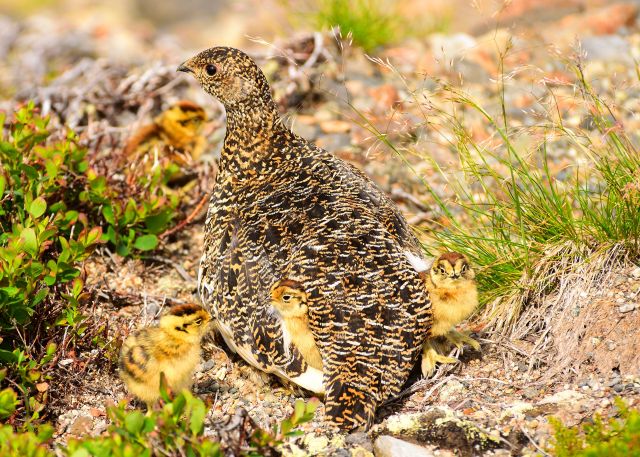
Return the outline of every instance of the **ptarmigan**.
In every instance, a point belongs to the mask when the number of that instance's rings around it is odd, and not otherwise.
[[[325,416],[344,429],[371,426],[378,405],[399,393],[419,355],[432,321],[429,294],[419,273],[428,269],[418,242],[394,203],[362,172],[291,132],[281,121],[264,74],[246,54],[234,48],[218,47],[203,51],[179,66],[178,70],[191,73],[208,93],[217,98],[226,108],[227,128],[219,167],[205,225],[204,253],[201,260],[198,289],[204,305],[211,311],[215,325],[231,348],[255,367],[280,376],[316,393],[325,393]],[[297,281],[306,293],[310,327],[323,357],[323,372],[309,366],[294,347],[285,348],[279,316],[271,307],[270,288],[282,279]]]

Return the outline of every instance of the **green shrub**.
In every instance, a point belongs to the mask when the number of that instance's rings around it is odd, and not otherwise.
[[[93,170],[85,148],[81,147],[75,134],[71,132],[61,139],[54,139],[46,118],[39,117],[31,103],[14,113],[0,139],[0,333],[0,362],[9,369],[5,375],[13,382],[23,399],[17,411],[25,422],[36,420],[45,403],[47,392],[43,383],[48,379],[57,344],[65,332],[72,343],[87,330],[80,308],[88,296],[81,273],[82,264],[100,243],[109,243],[121,256],[157,248],[158,234],[166,229],[176,213],[177,196],[166,197],[163,185],[164,171],[144,177],[144,182],[133,185],[133,191],[139,192],[135,200],[113,182]],[[5,115],[0,113],[0,124],[5,125]],[[42,392],[35,392],[40,383]]]
[[[550,422],[554,430],[551,453],[558,457],[597,457],[601,456],[614,457],[640,457],[640,411],[636,409],[630,409],[623,400],[618,398],[615,403],[619,411],[619,416],[605,421],[598,414],[594,418],[592,424],[586,424],[581,427],[565,427],[559,419],[551,418]]]
[[[239,434],[240,443],[220,443],[205,434],[204,422],[207,412],[204,402],[184,390],[172,400],[167,399],[161,409],[149,411],[146,415],[138,410],[126,410],[126,402],[108,409],[108,416],[111,422],[106,432],[99,436],[69,439],[66,445],[55,446],[57,453],[71,457],[127,457],[176,455],[222,457],[227,446],[234,453],[240,451],[241,455],[255,457],[281,454],[275,449],[289,439],[302,434],[296,427],[311,420],[317,407],[317,401],[313,400],[305,404],[302,400],[296,401],[292,415],[268,431],[258,428],[249,420],[250,430],[245,430],[245,424],[236,424],[244,429]],[[50,441],[53,431],[49,425],[43,425],[35,432],[15,433],[11,426],[0,427],[0,455],[10,457],[47,457],[55,455],[50,446]],[[0,409],[2,404],[2,393],[0,393]]]

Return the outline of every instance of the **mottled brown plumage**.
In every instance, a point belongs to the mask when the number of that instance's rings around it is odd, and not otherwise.
[[[236,49],[219,47],[206,50],[180,65],[179,70],[191,73],[208,93],[222,101],[227,113],[227,133],[205,227],[204,253],[200,264],[199,289],[203,303],[213,313],[215,324],[231,348],[257,368],[278,375],[312,391],[325,394],[326,416],[345,429],[371,425],[377,405],[398,394],[416,361],[429,330],[431,316],[429,296],[417,269],[422,269],[421,247],[394,203],[359,170],[296,135],[282,124],[264,74],[247,55]],[[271,309],[270,287],[284,277],[300,283],[307,296],[309,326],[323,356],[323,373],[309,366],[296,349],[287,350],[278,317]]]

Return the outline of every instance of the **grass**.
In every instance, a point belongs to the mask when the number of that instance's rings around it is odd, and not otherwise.
[[[585,77],[581,62],[568,63],[574,74],[573,87],[575,100],[590,117],[594,130],[568,126],[563,119],[552,88],[548,88],[547,109],[542,120],[528,129],[514,122],[507,116],[504,78],[497,81],[496,100],[488,100],[495,108],[489,109],[458,87],[436,81],[436,89],[428,93],[414,93],[413,99],[422,114],[424,123],[413,127],[430,130],[460,160],[453,170],[446,169],[409,141],[402,144],[381,131],[362,113],[356,111],[360,123],[411,167],[415,158],[426,161],[445,181],[453,197],[445,200],[428,180],[419,176],[439,215],[433,222],[433,229],[423,230],[428,254],[449,250],[465,253],[479,269],[478,278],[482,303],[489,307],[488,315],[494,329],[522,335],[534,329],[539,330],[547,325],[537,313],[526,322],[521,319],[527,309],[537,306],[569,279],[589,277],[595,282],[613,263],[620,263],[640,255],[640,154],[612,108],[601,97]],[[566,178],[560,179],[552,170],[549,151],[560,148],[575,149],[580,158]],[[480,121],[490,137],[483,141],[476,140],[468,123],[469,117]]]
[[[442,8],[434,9],[426,14],[414,15],[415,5],[403,9],[401,3],[393,0],[321,0],[316,2],[305,2],[304,13],[296,12],[299,7],[299,3],[289,2],[283,2],[291,17],[291,21],[296,22],[296,16],[301,16],[313,26],[319,29],[331,29],[337,27],[342,37],[360,47],[367,53],[372,53],[385,46],[395,44],[409,37],[416,37],[422,39],[432,33],[446,31],[450,26],[453,12]]]

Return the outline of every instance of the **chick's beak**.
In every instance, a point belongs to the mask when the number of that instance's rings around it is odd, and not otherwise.
[[[194,73],[192,67],[191,69],[188,65],[189,61],[186,61],[184,62],[178,66],[176,71],[190,73]]]

